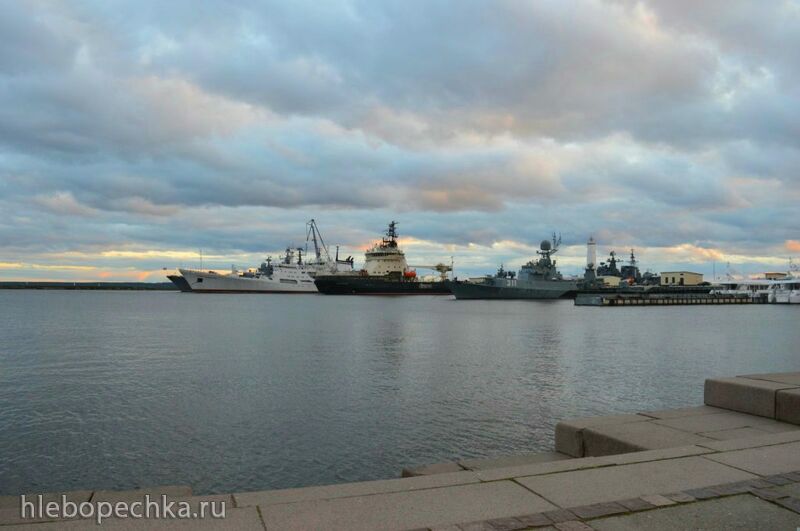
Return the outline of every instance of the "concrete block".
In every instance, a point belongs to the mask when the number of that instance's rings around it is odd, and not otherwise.
[[[322,529],[331,530],[371,530],[380,529],[384,530],[442,526],[458,523],[481,521],[547,511],[557,508],[550,503],[511,481],[501,481],[491,483],[354,497],[331,500],[317,500],[261,507],[261,512],[267,529],[296,530]]]
[[[403,468],[401,472],[401,478],[411,477],[422,476],[434,474],[449,473],[462,471],[465,469],[456,462],[445,462],[447,463],[442,463]]]
[[[694,529],[717,530],[742,529],[795,529],[798,525],[798,515],[778,506],[748,495],[743,495],[663,508],[656,511],[616,516],[591,521],[592,528],[601,531],[629,531],[645,529],[649,531],[672,531],[676,529]]]
[[[538,494],[562,507],[572,507],[620,500],[661,493],[682,491],[724,483],[753,479],[755,475],[714,462],[698,456],[607,467],[540,476],[521,478],[515,480]]]
[[[588,427],[604,425],[622,424],[634,422],[644,422],[652,419],[643,415],[631,414],[621,415],[570,419],[557,423],[555,431],[555,447],[556,451],[573,457],[584,457],[583,430]]]
[[[763,475],[771,475],[792,472],[800,469],[800,442],[792,442],[778,445],[747,449],[706,455],[705,458],[756,474]]]
[[[777,392],[776,399],[776,417],[778,420],[796,425],[800,425],[800,389],[794,389],[792,390],[782,390]]]
[[[584,452],[586,456],[605,456],[639,451],[692,445],[703,442],[709,442],[710,439],[697,435],[659,425],[652,421],[644,423],[630,423],[599,426],[585,429],[583,433]]]
[[[570,459],[573,457],[559,452],[544,452],[520,455],[515,455],[483,459],[471,459],[459,461],[459,465],[465,469],[474,470],[484,470],[541,463],[554,462]]]
[[[792,388],[791,384],[780,383],[764,380],[759,380],[737,377],[730,378],[707,379],[705,383],[704,402],[708,405],[770,418],[775,418],[775,411],[776,391]]]
[[[438,474],[407,478],[371,481],[310,487],[239,493],[233,495],[237,507],[252,506],[258,505],[262,507],[270,505],[316,500],[330,499],[426,489],[476,483],[481,482],[475,472],[463,471],[462,472]]]

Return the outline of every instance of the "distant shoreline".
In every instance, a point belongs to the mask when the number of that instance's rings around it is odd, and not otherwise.
[[[0,289],[27,289],[46,290],[50,289],[61,290],[127,290],[150,291],[178,291],[177,287],[171,282],[66,282],[18,281],[5,281],[0,283]]]

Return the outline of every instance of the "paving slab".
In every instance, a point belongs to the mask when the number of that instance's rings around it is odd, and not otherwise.
[[[800,470],[800,442],[785,444],[711,454],[701,457],[757,474],[762,475],[778,474]]]
[[[787,372],[783,373],[770,373],[746,375],[739,376],[742,378],[765,380],[779,383],[790,384],[800,387],[800,372]]]
[[[95,491],[90,501],[107,501],[113,503],[121,501],[126,502],[143,500],[145,496],[149,495],[152,500],[160,499],[162,495],[166,495],[169,499],[180,497],[188,497],[192,496],[192,489],[188,486],[157,486],[131,490],[122,491],[106,490]]]
[[[778,420],[796,425],[800,425],[800,389],[786,390],[778,391],[776,397],[776,417]]]
[[[607,467],[548,475],[520,478],[517,481],[548,500],[563,507],[569,507],[608,502],[654,494],[679,491],[757,478],[753,474],[745,472],[708,460],[701,456],[690,457]]]
[[[38,496],[42,495],[42,502],[45,504],[52,501],[60,502],[63,494],[69,501],[78,502],[88,501],[91,497],[93,491],[89,490],[79,490],[77,491],[69,491],[49,493],[37,493],[25,494],[27,500],[38,503]],[[20,509],[21,505],[21,495],[4,495],[0,497],[0,509],[6,509],[13,508]]]
[[[698,443],[698,446],[704,447],[716,451],[727,451],[736,450],[781,444],[791,442],[800,441],[800,431],[793,431],[774,434],[770,434],[747,438],[721,441],[716,441],[708,443]]]
[[[481,481],[494,481],[524,476],[540,475],[591,468],[602,465],[598,463],[596,458],[575,458],[573,459],[547,463],[537,463],[535,464],[484,470],[479,470],[474,472]]]
[[[738,440],[766,435],[770,433],[759,429],[748,427],[739,428],[724,430],[704,432],[699,433],[698,435],[717,440]]]
[[[493,458],[460,460],[458,464],[462,467],[471,470],[484,470],[541,463],[554,462],[572,459],[574,457],[558,452],[541,452],[537,453],[505,456]]]
[[[708,405],[775,419],[775,395],[778,390],[793,388],[792,384],[777,383],[770,381],[735,377],[737,378],[723,378],[709,379],[705,380],[704,403]]]
[[[711,439],[683,431],[660,425],[651,420],[650,422],[638,422],[597,426],[584,429],[583,434],[584,451],[586,456],[604,456],[639,451],[691,445],[704,442],[710,442]]]
[[[237,507],[253,506],[258,505],[263,507],[270,505],[315,500],[321,500],[389,493],[477,483],[480,481],[475,472],[462,472],[395,479],[393,479],[287,489],[237,493],[233,495]]]
[[[331,500],[318,500],[261,507],[261,514],[268,529],[292,530],[296,529],[307,530],[321,529],[332,530],[384,530],[439,526],[529,514],[556,509],[552,504],[511,481],[498,482],[405,492],[400,492]]]
[[[800,525],[800,515],[793,512],[750,495],[736,496],[680,505],[656,510],[593,520],[589,522],[592,527],[600,531],[610,530],[631,531],[645,529],[649,531],[673,531],[677,529],[710,531],[770,529],[791,531]]]
[[[464,467],[460,466],[457,462],[447,462],[443,463],[439,463],[403,468],[401,472],[401,477],[412,477],[436,474],[458,472],[464,470]]]
[[[630,414],[596,417],[589,417],[570,419],[557,423],[555,430],[555,451],[574,457],[581,457],[585,456],[583,445],[583,430],[588,427],[624,423],[641,422],[653,419],[644,415]]]
[[[728,412],[730,410],[704,405],[697,406],[663,410],[638,412],[638,414],[656,419],[667,419],[687,417],[691,416],[715,414]]]
[[[800,499],[800,483],[793,483],[788,485],[778,486],[774,488],[777,491],[796,498]]]
[[[773,432],[798,430],[797,426],[781,422],[776,420],[738,412],[729,411],[725,413],[659,420],[651,421],[655,424],[693,433],[707,432],[749,427],[757,428],[767,432],[768,427]]]
[[[662,449],[641,451],[594,458],[597,465],[612,465],[629,464],[692,456],[701,455],[714,452],[712,450],[695,445],[686,446]]]
[[[229,531],[264,531],[264,526],[256,508],[245,508],[226,511],[226,518],[180,519],[125,519],[115,518],[103,519],[101,527],[88,520],[75,520],[19,525],[1,526],[2,531],[83,531],[89,529],[109,529],[113,531],[142,530],[165,531],[170,530]]]
[[[19,523],[46,522],[55,520],[44,515],[33,518],[22,518],[21,509],[21,496],[4,496],[0,498],[0,525],[5,525]],[[50,502],[61,502],[62,496],[66,496],[67,501],[77,503],[88,502],[94,492],[87,490],[81,491],[71,491],[59,493],[47,493],[41,494],[43,507]],[[26,494],[26,501],[31,501],[34,505],[34,509],[38,514],[38,494]]]

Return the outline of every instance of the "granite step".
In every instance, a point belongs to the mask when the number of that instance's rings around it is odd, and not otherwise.
[[[572,458],[571,456],[555,451],[547,452],[533,453],[487,458],[478,458],[404,468],[401,473],[401,477],[412,477],[463,471],[477,471],[559,461]]]

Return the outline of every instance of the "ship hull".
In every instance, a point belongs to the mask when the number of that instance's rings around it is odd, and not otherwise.
[[[190,292],[192,291],[191,287],[186,279],[181,275],[167,275],[167,278],[182,292]]]
[[[529,286],[498,286],[494,285],[464,282],[450,282],[450,288],[456,299],[468,300],[483,299],[530,299],[534,300],[553,299],[567,299],[574,298],[577,292],[577,283],[568,281],[553,281],[551,282],[542,282]]]
[[[181,273],[186,280],[192,292],[205,293],[304,293],[317,293],[317,288],[310,276],[304,275],[306,279],[300,279],[290,282],[265,277],[255,278],[242,277],[231,275],[223,275],[202,271],[186,270],[180,269]]]
[[[320,293],[331,295],[382,295],[386,296],[411,295],[450,295],[449,283],[440,281],[434,282],[407,281],[392,279],[387,279],[364,276],[338,276],[334,275],[317,277],[315,283]]]

